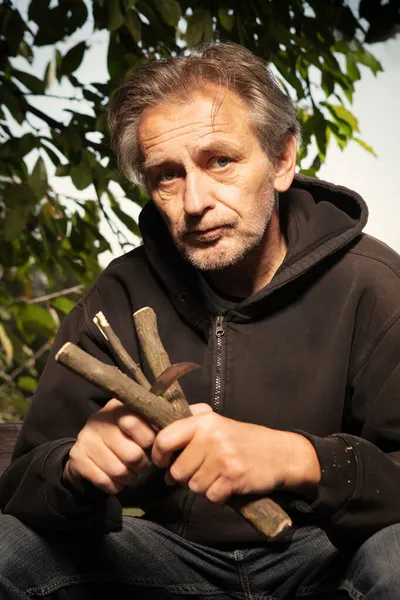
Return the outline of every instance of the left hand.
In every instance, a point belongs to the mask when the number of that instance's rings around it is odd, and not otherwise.
[[[318,485],[321,474],[318,458],[312,445],[304,436],[294,433],[270,429],[262,426],[235,421],[213,412],[210,406],[203,404],[191,405],[193,416],[174,422],[157,434],[152,451],[152,461],[162,468],[167,468],[175,451],[182,450],[167,473],[166,481],[170,483],[186,483],[193,492],[204,495],[213,503],[223,503],[233,494],[267,494],[275,490],[282,489],[300,492]]]

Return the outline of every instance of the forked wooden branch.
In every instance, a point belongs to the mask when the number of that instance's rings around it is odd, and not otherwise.
[[[173,408],[168,401],[151,393],[115,367],[103,363],[72,343],[68,342],[56,353],[56,360],[77,374],[108,392],[113,396],[117,398],[155,429],[160,430],[176,420]]]
[[[271,541],[280,537],[291,527],[292,521],[285,511],[271,499],[266,497],[252,499],[242,496],[236,496],[229,499],[226,503],[248,520],[256,529],[260,531]],[[157,377],[172,364],[160,338],[157,325],[157,318],[153,308],[145,307],[134,313],[133,317],[142,348],[154,376]],[[185,412],[184,417],[191,414],[190,407],[178,382],[177,382],[164,394],[164,398],[173,386],[172,401],[179,411]]]
[[[97,385],[119,399],[157,431],[176,420],[190,415],[191,411],[180,385],[176,383],[164,393],[164,397],[157,396],[148,390],[148,382],[145,387],[137,383],[121,372],[118,368],[106,365],[71,343],[66,343],[57,354],[56,360],[74,372]],[[244,517],[271,541],[279,539],[292,525],[291,520],[282,508],[268,497],[259,498],[240,496],[234,496],[226,503]],[[159,337],[155,312],[147,307],[134,314],[134,319],[140,341],[148,363],[154,376],[158,377],[171,363]],[[123,352],[127,353],[121,343],[106,321],[107,325],[107,340],[113,339],[113,350],[126,365]],[[99,328],[104,329],[104,323]]]
[[[109,343],[115,355],[116,355],[132,374],[136,382],[146,389],[149,390],[151,386],[140,367],[139,367],[126,350],[110,325],[102,312],[100,310],[94,317],[93,321]]]
[[[159,336],[155,311],[149,307],[144,307],[133,314],[134,322],[141,346],[153,375],[156,378],[169,367],[171,366],[171,362]],[[191,415],[191,412],[179,382],[176,381],[164,394],[165,398],[170,401],[176,412],[177,418],[183,418]]]

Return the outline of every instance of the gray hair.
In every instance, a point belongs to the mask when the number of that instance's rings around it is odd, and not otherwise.
[[[110,102],[109,113],[109,126],[112,143],[121,172],[131,181],[145,187],[141,165],[143,160],[137,134],[139,119],[146,108],[158,106],[166,101],[186,102],[192,98],[195,91],[210,83],[234,92],[244,101],[248,108],[256,134],[261,146],[271,161],[276,162],[285,146],[290,135],[295,136],[300,145],[300,127],[295,106],[279,85],[265,62],[247,49],[234,43],[207,43],[193,49],[189,55],[149,61],[136,69],[123,81]]]

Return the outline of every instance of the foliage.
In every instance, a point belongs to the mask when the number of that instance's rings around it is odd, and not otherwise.
[[[142,193],[120,177],[110,148],[106,124],[107,101],[124,75],[148,58],[174,53],[211,39],[227,39],[243,44],[272,63],[282,85],[298,103],[303,130],[304,145],[299,153],[299,166],[306,173],[315,174],[325,159],[328,143],[333,137],[343,149],[351,139],[371,150],[359,137],[357,120],[349,108],[362,65],[376,74],[382,67],[364,45],[366,28],[343,0],[137,0],[34,0],[26,2],[27,13],[17,11],[17,4],[6,0],[0,8],[0,140],[0,307],[0,376],[4,382],[0,387],[0,408],[4,419],[16,419],[24,412],[61,317],[69,311],[80,292],[95,278],[99,271],[99,256],[110,244],[98,231],[101,218],[108,220],[124,251],[132,244],[121,233],[121,224],[138,234],[136,221],[122,209],[115,192],[141,207],[146,200]],[[107,31],[107,83],[80,79],[79,70],[91,49],[94,34]],[[48,50],[49,59],[43,77],[35,75],[35,59],[45,46]],[[63,109],[62,118],[49,114],[42,101],[56,95]],[[59,192],[58,178],[69,178],[77,192],[70,198]],[[71,102],[54,93],[59,82],[71,90]],[[363,0],[364,17],[371,15],[371,2]],[[81,31],[89,32],[82,40]]]

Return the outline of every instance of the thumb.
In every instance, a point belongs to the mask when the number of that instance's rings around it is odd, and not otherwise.
[[[204,403],[199,403],[191,405],[190,404],[190,409],[193,415],[197,415],[204,414],[209,412],[213,412],[213,411],[212,407],[208,404]]]

